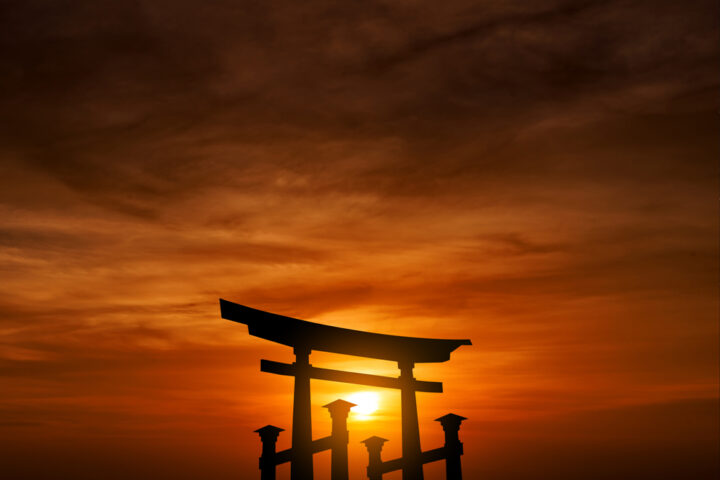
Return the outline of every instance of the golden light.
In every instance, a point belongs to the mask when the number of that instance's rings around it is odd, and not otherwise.
[[[355,414],[356,418],[363,420],[368,419],[372,414],[378,410],[380,402],[380,396],[378,393],[369,391],[362,391],[353,393],[347,396],[346,400],[357,405],[350,410]]]

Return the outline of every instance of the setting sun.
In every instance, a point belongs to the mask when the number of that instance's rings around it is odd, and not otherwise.
[[[352,408],[352,412],[356,414],[358,419],[365,419],[379,409],[380,397],[378,393],[367,391],[353,393],[347,396],[347,401],[354,403],[356,406]]]

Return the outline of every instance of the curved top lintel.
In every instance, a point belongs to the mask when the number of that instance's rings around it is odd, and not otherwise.
[[[450,353],[462,345],[472,345],[469,339],[438,339],[411,337],[383,334],[330,326],[270,313],[220,299],[221,316],[226,319],[248,325],[248,332],[254,336],[292,347],[400,362],[428,363],[449,361]]]

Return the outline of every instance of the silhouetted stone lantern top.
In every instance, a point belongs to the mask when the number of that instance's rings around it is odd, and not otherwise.
[[[389,440],[378,436],[372,436],[367,439],[362,441],[361,443],[365,444],[367,449],[372,452],[378,451],[378,452],[382,450],[383,444]]]
[[[341,399],[339,399],[330,403],[323,406],[323,407],[328,409],[332,418],[339,417],[347,417],[351,408],[358,405]]]
[[[468,418],[454,414],[450,413],[434,420],[440,422],[446,435],[446,442],[448,441],[459,442],[458,432],[462,422]]]
[[[271,425],[267,425],[265,426],[254,431],[254,432],[259,434],[262,439],[276,439],[280,432],[284,431],[284,429]]]

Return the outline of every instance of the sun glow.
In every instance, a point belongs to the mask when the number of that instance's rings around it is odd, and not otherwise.
[[[346,400],[357,405],[350,410],[356,415],[356,418],[363,420],[367,419],[378,410],[380,402],[380,396],[378,393],[367,391],[362,391],[353,393],[347,396]]]

